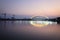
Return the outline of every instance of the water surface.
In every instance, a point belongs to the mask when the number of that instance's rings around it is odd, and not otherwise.
[[[56,39],[60,38],[60,25],[56,24],[49,25],[42,27],[37,27],[30,24],[30,21],[0,21],[0,34],[1,36],[0,37],[4,38],[8,38],[6,39],[11,38],[9,39],[13,38],[16,39],[14,38],[19,39],[26,39],[30,38],[31,40],[31,38],[38,39]]]

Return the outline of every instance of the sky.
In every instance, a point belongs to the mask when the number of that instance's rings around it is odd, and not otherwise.
[[[0,0],[0,13],[4,12],[3,13],[5,12],[9,14],[22,15],[29,15],[38,16],[42,15],[47,16],[60,16],[60,0]]]

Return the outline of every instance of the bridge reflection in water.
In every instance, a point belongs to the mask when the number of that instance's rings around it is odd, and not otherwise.
[[[57,24],[57,22],[47,21],[30,21],[31,25],[39,27],[42,27],[53,24]]]

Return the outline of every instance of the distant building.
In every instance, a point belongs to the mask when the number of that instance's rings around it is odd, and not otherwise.
[[[15,15],[14,14],[11,18],[11,19],[15,19]]]
[[[1,20],[1,15],[0,18]]]
[[[60,24],[60,17],[57,18],[57,23]]]
[[[6,19],[6,13],[2,14],[4,15],[4,19]]]

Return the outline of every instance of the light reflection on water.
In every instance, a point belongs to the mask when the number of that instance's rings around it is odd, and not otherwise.
[[[41,28],[35,27],[32,25],[31,25],[29,21],[0,21],[0,32],[1,30],[3,34],[10,34],[8,35],[13,34],[21,35],[19,34],[21,34],[25,36],[27,35],[28,37],[28,35],[30,36],[34,35],[32,36],[49,36],[58,37],[56,38],[60,37],[60,30],[59,32],[60,28],[60,25],[57,24],[49,25],[46,26]]]

